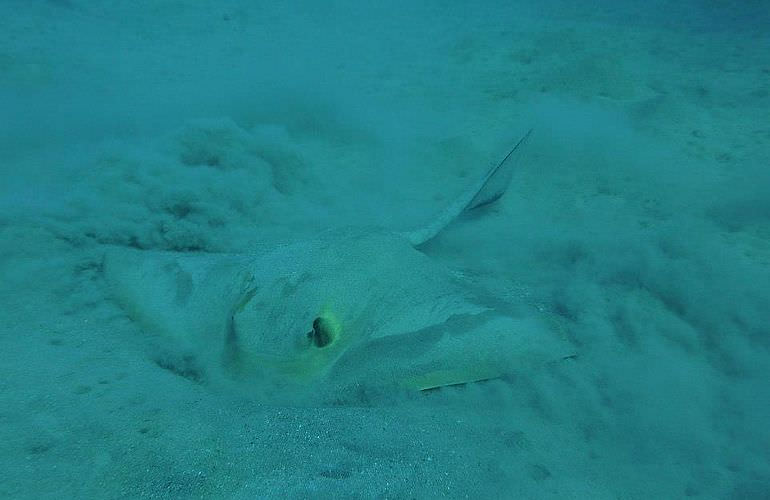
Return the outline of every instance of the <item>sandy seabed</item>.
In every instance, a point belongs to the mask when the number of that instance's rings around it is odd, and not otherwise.
[[[418,7],[310,3],[292,8],[239,2],[97,2],[54,0],[46,2],[7,1],[0,9],[0,409],[0,497],[21,498],[766,498],[770,495],[770,306],[770,41],[766,8],[759,1],[728,10],[713,2],[689,2],[675,7],[611,3],[579,8],[558,2],[487,4],[484,8],[428,2]],[[535,130],[506,195],[481,215],[460,219],[421,250],[507,302],[525,301],[571,344],[574,357],[536,369],[516,369],[505,379],[422,394],[343,394],[335,401],[278,403],[251,395],[246,387],[215,384],[164,360],[159,337],[137,325],[116,302],[101,273],[105,247],[123,246],[151,250],[246,253],[349,224],[404,230],[429,220],[530,126]]]

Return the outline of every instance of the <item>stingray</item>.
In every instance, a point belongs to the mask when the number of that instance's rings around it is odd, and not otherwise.
[[[493,203],[502,196],[511,180],[516,154],[530,135],[529,131],[506,155],[426,227],[401,233],[378,228],[352,227],[329,230],[314,237],[247,254],[186,253],[117,248],[107,251],[104,264],[105,274],[115,297],[132,320],[163,341],[175,358],[194,365],[204,379],[241,379],[256,389],[277,388],[283,391],[338,392],[367,386],[392,386],[421,391],[494,379],[558,356],[560,343],[536,314],[519,312],[422,252],[421,248],[460,215]]]

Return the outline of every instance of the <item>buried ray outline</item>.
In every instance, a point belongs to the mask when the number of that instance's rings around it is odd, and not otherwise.
[[[522,316],[489,304],[478,291],[416,248],[434,237],[461,214],[500,199],[511,180],[516,156],[531,134],[529,130],[507,155],[426,227],[406,233],[372,228],[343,228],[325,232],[315,238],[282,245],[254,255],[195,254],[115,248],[106,251],[104,272],[115,296],[130,318],[159,338],[182,359],[195,359],[209,378],[221,376],[240,378],[260,387],[331,392],[364,386],[397,385],[422,390],[492,379],[532,363],[556,358],[564,347],[533,314]]]

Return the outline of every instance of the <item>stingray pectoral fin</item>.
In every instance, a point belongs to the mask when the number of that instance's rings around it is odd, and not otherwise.
[[[426,391],[443,387],[468,384],[471,383],[481,382],[498,378],[502,375],[499,370],[493,367],[486,368],[479,366],[469,369],[444,369],[431,371],[417,376],[409,377],[404,380],[404,385],[421,391]]]
[[[515,318],[489,313],[454,320],[454,328],[450,328],[422,358],[426,362],[413,366],[402,380],[404,385],[419,390],[428,390],[446,386],[464,384],[499,378],[512,373],[531,370],[561,356],[566,348],[541,321],[535,318]]]
[[[425,390],[446,386],[470,383],[499,378],[512,373],[529,371],[561,357],[569,350],[547,325],[538,318],[514,318],[490,311],[457,315],[440,324],[433,325],[421,330],[380,338],[361,345],[342,358],[334,367],[335,378],[360,383],[364,381],[371,385],[386,385],[393,384],[415,390]]]
[[[173,340],[176,348],[187,351],[203,352],[223,345],[227,324],[231,311],[244,291],[246,281],[243,273],[244,265],[241,258],[207,254],[193,255],[171,252],[143,251],[116,247],[106,253],[104,261],[104,273],[113,295],[130,318],[140,324],[145,331]]]
[[[424,363],[417,364],[407,371],[402,381],[402,385],[422,391],[448,386],[465,384],[498,378],[530,364],[543,356],[532,351],[542,349],[542,337],[547,333],[535,322],[519,320],[490,313],[484,313],[452,320],[445,334],[423,355]]]

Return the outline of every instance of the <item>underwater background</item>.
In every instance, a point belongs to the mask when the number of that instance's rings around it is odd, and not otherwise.
[[[765,1],[455,1],[329,2],[2,0],[0,12],[0,498],[770,498],[770,24],[770,5]],[[184,355],[122,307],[104,273],[104,251],[115,247],[194,254],[250,254],[348,225],[404,231],[427,223],[532,127],[506,194],[481,214],[462,217],[420,248],[428,260],[455,273],[501,303],[524,310],[569,346],[568,351],[543,364],[518,364],[503,378],[427,392],[345,391],[329,399],[289,393],[267,398],[244,382],[210,381]],[[374,382],[362,371],[361,387]]]

